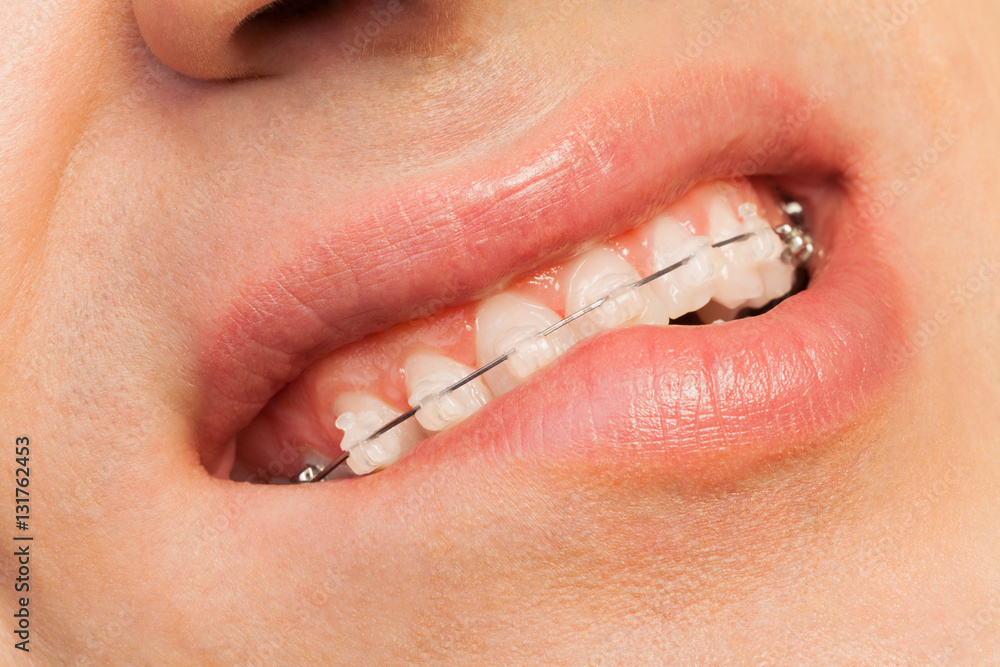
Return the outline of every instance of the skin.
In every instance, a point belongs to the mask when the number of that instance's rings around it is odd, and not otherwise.
[[[273,16],[235,28],[263,5],[249,0],[140,0],[124,2],[9,0],[2,4],[0,129],[3,259],[0,274],[0,426],[5,480],[14,480],[13,440],[30,435],[33,546],[30,657],[4,642],[4,650],[24,664],[260,663],[377,662],[628,664],[665,661],[758,664],[811,662],[985,664],[1000,660],[1000,464],[997,449],[1000,350],[997,276],[969,282],[987,260],[1000,261],[996,185],[1000,180],[1000,8],[993,2],[913,3],[893,21],[891,3],[595,2],[560,3],[429,0],[405,6],[370,53],[345,59],[340,47],[361,19],[349,9],[309,15],[308,26]],[[882,192],[908,173],[887,209],[902,265],[913,348],[902,352],[898,380],[876,409],[808,456],[787,459],[735,482],[693,486],[633,469],[593,477],[559,470],[501,471],[487,479],[467,474],[462,461],[441,460],[380,509],[338,507],[317,495],[312,517],[274,512],[269,523],[252,523],[245,508],[267,508],[269,490],[209,478],[197,455],[198,337],[222,300],[259,265],[288,248],[286,230],[241,217],[240,203],[263,195],[296,207],[296,175],[306,168],[315,186],[345,194],[421,176],[449,160],[476,160],[508,145],[584,85],[657,53],[670,63],[726,9],[737,18],[696,57],[771,62],[793,58],[800,76],[832,91],[828,109],[871,148],[857,157],[857,172]],[[309,526],[317,521],[337,526],[339,539],[316,543]],[[920,158],[943,129],[956,137],[930,162]],[[3,618],[10,627],[18,596],[5,584]],[[5,549],[4,581],[13,581],[16,564]]]

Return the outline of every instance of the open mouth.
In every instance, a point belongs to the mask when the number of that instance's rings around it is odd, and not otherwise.
[[[361,476],[389,466],[422,441],[473,416],[497,398],[512,391],[581,342],[611,329],[640,325],[717,324],[760,315],[807,286],[808,273],[793,260],[775,229],[791,225],[772,184],[763,179],[743,179],[701,184],[672,205],[629,230],[557,264],[538,270],[484,299],[447,308],[426,317],[402,323],[333,352],[282,391],[231,443],[234,465],[229,473],[234,480],[309,481],[328,469],[343,451],[349,471]],[[448,389],[484,366],[490,369],[454,390]],[[642,278],[673,268],[669,273],[639,286]],[[304,472],[289,476],[289,466]],[[399,422],[411,412],[415,420]],[[561,327],[562,320],[582,314]]]
[[[344,220],[330,239],[278,268],[283,280],[238,298],[226,321],[230,327],[207,357],[223,396],[241,393],[238,406],[206,420],[202,460],[213,475],[238,481],[279,482],[294,479],[305,469],[320,470],[375,430],[510,348],[519,354],[383,436],[374,456],[352,456],[336,475],[365,474],[393,464],[392,475],[438,457],[480,455],[528,465],[599,466],[637,465],[728,476],[824,441],[849,426],[874,403],[893,372],[890,353],[902,334],[894,273],[884,258],[884,232],[858,215],[865,197],[844,175],[852,158],[832,123],[819,120],[790,129],[779,120],[811,103],[806,96],[768,78],[731,79],[724,95],[680,102],[627,87],[537,131],[527,146],[446,179],[432,179],[386,198],[394,206]],[[780,206],[779,190],[804,203],[809,229],[822,253],[800,272],[784,260],[772,229],[789,221]],[[771,235],[714,251],[676,274],[623,293],[619,288],[715,242],[759,228]],[[539,343],[531,337],[575,310],[616,293],[617,308],[595,311]],[[616,111],[648,122],[624,126],[600,122],[611,98]],[[710,138],[689,139],[693,127],[676,121],[687,110],[696,129],[716,119]],[[733,93],[745,95],[743,114],[733,117]],[[655,150],[658,144],[676,147],[669,156]]]

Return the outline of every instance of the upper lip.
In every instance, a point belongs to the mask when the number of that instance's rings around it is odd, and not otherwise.
[[[221,308],[201,351],[203,400],[198,425],[203,455],[220,446],[251,419],[267,400],[322,355],[376,330],[474,297],[490,287],[556,260],[588,241],[624,230],[653,209],[665,205],[695,182],[746,172],[824,176],[844,171],[852,152],[843,132],[806,90],[770,74],[746,71],[720,77],[717,71],[678,79],[646,71],[638,81],[620,81],[586,98],[586,91],[534,128],[506,153],[384,191],[360,193],[356,201],[340,202],[330,220],[314,237],[303,241],[293,256],[283,257],[246,279],[237,297]],[[807,123],[794,124],[786,120],[806,108],[813,110]],[[275,228],[293,226],[274,210]]]

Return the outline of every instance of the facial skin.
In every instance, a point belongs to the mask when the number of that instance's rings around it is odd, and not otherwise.
[[[997,453],[1000,341],[996,335],[1000,236],[995,198],[1000,177],[1000,12],[995,3],[771,2],[511,2],[435,0],[402,3],[370,45],[353,53],[349,47],[377,1],[245,20],[266,4],[255,0],[138,0],[131,2],[6,1],[2,6],[0,129],[3,261],[0,272],[0,426],[5,480],[14,480],[14,438],[31,437],[32,655],[40,664],[256,664],[441,662],[586,664],[687,663],[991,663],[1000,656],[1000,468]],[[208,424],[221,420],[207,350],[218,350],[230,303],[319,243],[342,262],[343,284],[329,298],[349,299],[379,289],[377,263],[395,262],[403,278],[415,268],[386,245],[379,225],[343,224],[349,215],[389,207],[413,184],[501,160],[570,110],[626,81],[713,71],[758,71],[798,89],[827,91],[817,116],[838,124],[848,156],[826,182],[883,200],[878,216],[901,292],[893,298],[910,345],[899,349],[887,387],[847,425],[807,448],[728,475],[693,477],[671,468],[490,465],[469,448],[443,450],[408,467],[345,484],[269,488],[213,478],[206,471],[220,456]],[[378,296],[383,305],[366,316],[328,323],[327,333],[287,359],[276,352],[268,363],[292,375],[358,334],[427,312],[399,283]],[[242,381],[247,405],[280,389],[282,382],[248,366]],[[427,203],[428,247],[459,201]],[[257,341],[264,350],[291,323],[278,320]],[[4,616],[10,626],[18,595],[5,585]],[[516,423],[495,438],[518,447]],[[16,562],[3,556],[4,581],[13,581]],[[610,112],[600,123],[630,123]],[[296,284],[294,270],[273,284]]]

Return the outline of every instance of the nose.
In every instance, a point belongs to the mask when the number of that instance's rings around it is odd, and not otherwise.
[[[132,4],[137,24],[148,47],[163,63],[182,74],[201,79],[235,78],[266,73],[267,55],[271,50],[265,40],[272,41],[280,37],[280,31],[254,29],[267,15],[305,9],[305,5],[317,5],[316,0],[281,0],[274,2],[267,0],[133,0]]]

